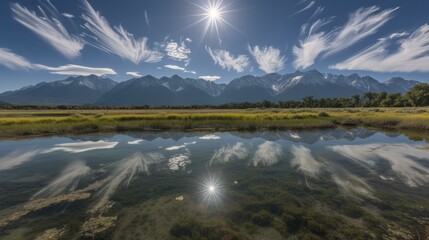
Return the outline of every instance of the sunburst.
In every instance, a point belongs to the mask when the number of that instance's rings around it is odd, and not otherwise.
[[[208,32],[214,32],[217,36],[218,39],[221,43],[220,30],[221,25],[227,25],[234,28],[226,19],[225,15],[232,11],[228,10],[230,5],[223,4],[223,0],[208,0],[205,6],[194,3],[194,5],[201,9],[202,13],[194,15],[202,18],[195,23],[205,22],[204,29],[202,33],[202,37],[205,38]]]

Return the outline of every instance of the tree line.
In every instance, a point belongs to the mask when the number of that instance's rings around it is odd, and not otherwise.
[[[381,92],[377,93],[373,92],[368,92],[362,95],[355,95],[351,97],[333,98],[322,98],[316,99],[311,96],[304,97],[302,100],[296,101],[295,100],[274,102],[268,101],[257,102],[253,103],[249,102],[232,103],[217,105],[199,105],[177,106],[147,106],[149,105],[137,106],[118,107],[110,106],[70,106],[66,105],[52,106],[26,105],[22,105],[0,104],[1,109],[62,109],[66,110],[83,109],[209,109],[235,109],[258,108],[344,108],[367,107],[418,107],[429,106],[429,84],[417,84],[405,94]]]

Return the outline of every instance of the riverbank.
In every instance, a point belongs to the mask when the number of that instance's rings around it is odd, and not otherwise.
[[[362,126],[390,129],[429,131],[429,108],[344,108],[340,109],[256,109],[234,110],[143,110],[4,110],[0,111],[0,138],[11,138],[23,136],[35,136],[105,132],[172,130],[197,130],[208,131],[253,130],[265,129],[272,130],[290,130],[328,128],[343,126],[351,127]]]

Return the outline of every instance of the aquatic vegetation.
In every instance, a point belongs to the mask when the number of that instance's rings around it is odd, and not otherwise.
[[[108,230],[113,228],[117,219],[117,217],[104,217],[100,216],[95,218],[91,218],[83,224],[81,229],[80,232],[81,236],[87,238],[91,238],[93,239],[104,233]]]
[[[53,228],[47,230],[37,237],[35,240],[57,240],[61,239],[64,234],[66,230],[67,229],[61,228]]]

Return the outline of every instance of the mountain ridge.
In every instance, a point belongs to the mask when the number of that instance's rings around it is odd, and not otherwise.
[[[396,77],[382,83],[369,76],[361,76],[357,74],[345,75],[336,75],[329,73],[322,73],[316,70],[311,70],[303,72],[299,71],[282,75],[275,73],[259,76],[247,75],[234,79],[229,84],[220,84],[202,79],[184,78],[177,76],[157,78],[150,75],[131,79],[118,83],[110,79],[92,75],[72,77],[62,80],[51,82],[42,82],[35,85],[26,86],[14,91],[5,92],[0,94],[0,101],[16,104],[55,105],[90,105],[111,106],[166,105],[189,105],[220,104],[234,102],[254,102],[266,100],[272,101],[293,100],[300,100],[304,97],[311,96],[318,98],[350,97],[357,94],[361,95],[367,92],[373,92],[404,93],[420,82]]]

